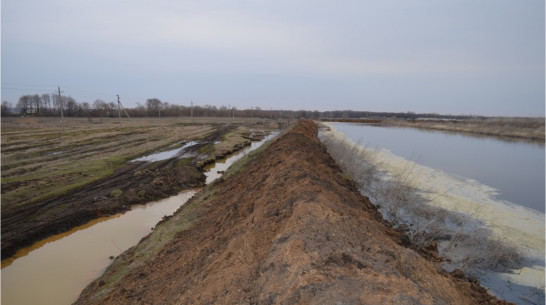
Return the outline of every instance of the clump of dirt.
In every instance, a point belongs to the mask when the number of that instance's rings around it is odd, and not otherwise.
[[[137,245],[116,259],[103,276],[91,283],[82,293],[76,304],[371,304],[507,304],[489,295],[483,287],[469,281],[460,273],[448,274],[439,267],[435,244],[420,251],[412,250],[408,238],[385,223],[374,206],[341,171],[317,138],[317,127],[312,121],[304,120],[251,159],[245,166],[225,179],[220,179],[191,200]],[[168,235],[161,228],[169,225],[178,229],[170,241],[162,243],[153,251],[145,244]]]

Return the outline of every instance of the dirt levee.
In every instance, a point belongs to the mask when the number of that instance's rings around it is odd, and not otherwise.
[[[406,238],[386,225],[374,207],[341,172],[317,138],[317,127],[312,121],[301,121],[289,132],[277,139],[240,168],[206,189],[182,208],[169,220],[161,224],[138,245],[120,256],[106,272],[83,291],[77,304],[489,304],[504,303],[488,295],[483,288],[460,277],[440,271],[435,263],[407,246]],[[168,242],[156,242],[156,250],[147,246],[167,235],[165,229],[168,225],[179,227]]]

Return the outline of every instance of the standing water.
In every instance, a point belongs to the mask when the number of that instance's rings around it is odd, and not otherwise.
[[[495,188],[499,199],[508,201],[545,213],[545,148],[543,143],[504,141],[492,137],[474,136],[443,132],[408,128],[390,127],[383,127],[342,123],[333,123],[334,128],[343,133],[353,140],[370,148],[386,149],[398,156],[432,168],[441,170],[453,175],[473,179],[488,186]]]
[[[544,290],[545,218],[544,214],[545,194],[545,175],[544,144],[512,141],[503,141],[495,138],[470,136],[458,134],[407,128],[382,127],[358,124],[336,123],[329,123],[333,135],[356,143],[365,149],[375,149],[374,162],[379,170],[390,175],[408,175],[404,179],[410,182],[426,200],[427,204],[451,211],[457,212],[483,222],[487,230],[491,232],[490,238],[516,247],[523,257],[523,264],[520,269],[501,272],[475,270],[475,275],[479,277],[482,285],[490,288],[490,292],[506,300],[519,304],[544,304]]]
[[[171,215],[195,194],[198,190],[189,190],[168,198],[145,205],[136,205],[128,212],[94,220],[82,226],[77,227],[68,232],[50,237],[18,252],[13,259],[2,261],[1,290],[1,303],[5,305],[32,305],[36,304],[49,305],[70,304],[76,300],[83,288],[96,278],[102,274],[111,261],[110,257],[118,255],[137,243],[143,237],[150,233],[152,228],[166,215]],[[207,184],[221,175],[217,172],[223,172],[237,160],[278,134],[276,131],[260,142],[254,142],[248,147],[211,165],[206,168]]]
[[[98,219],[63,234],[53,236],[17,253],[20,257],[16,259],[8,266],[3,266],[8,263],[3,262],[2,271],[2,304],[69,304],[74,301],[85,286],[101,274],[111,261],[109,257],[118,255],[125,250],[134,245],[144,236],[151,232],[151,228],[165,215],[170,215],[189,199],[196,191],[186,191],[175,196],[146,205],[138,205],[126,213]]]

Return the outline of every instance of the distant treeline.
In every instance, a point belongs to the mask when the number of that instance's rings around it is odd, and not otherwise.
[[[125,110],[130,117],[187,117],[191,116],[198,117],[251,117],[276,119],[283,118],[295,119],[299,118],[320,119],[380,119],[384,118],[415,119],[446,119],[453,120],[473,118],[478,118],[474,116],[429,114],[423,114],[411,112],[402,112],[398,113],[386,112],[353,111],[349,110],[331,111],[324,112],[303,110],[265,110],[258,107],[241,110],[234,107],[203,105],[177,105],[162,101],[156,98],[148,98],[144,105],[139,104],[133,108],[119,109],[117,102],[108,102],[98,99],[92,103],[84,102],[78,102],[70,96],[62,96],[61,101],[58,95],[51,94],[22,95],[15,106],[5,101],[1,104],[1,116],[40,116],[44,117],[61,116],[61,108],[63,116],[70,117],[110,117],[125,116]]]

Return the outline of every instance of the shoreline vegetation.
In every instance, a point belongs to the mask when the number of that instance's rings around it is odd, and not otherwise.
[[[353,180],[360,189],[378,208],[384,218],[406,234],[412,242],[423,247],[433,244],[437,247],[438,251],[445,263],[442,267],[448,271],[459,269],[469,277],[481,282],[496,295],[519,304],[519,299],[527,300],[534,304],[541,304],[539,300],[544,297],[543,268],[542,277],[536,278],[534,274],[540,274],[541,267],[535,266],[536,255],[540,256],[540,248],[533,248],[525,243],[517,243],[509,238],[499,235],[495,222],[490,223],[481,216],[482,206],[467,212],[462,209],[450,209],[439,204],[447,194],[433,193],[431,197],[418,176],[424,172],[414,164],[408,163],[386,168],[385,163],[392,162],[383,156],[380,151],[362,146],[346,137],[327,124],[321,124],[321,133],[320,138],[327,148],[329,153],[343,171]],[[512,282],[529,284],[525,286],[512,285]],[[520,230],[509,231],[517,237]]]
[[[390,127],[408,127],[422,129],[435,130],[449,132],[456,132],[476,135],[491,136],[502,138],[505,140],[519,140],[519,139],[542,143],[545,142],[545,118],[531,118],[489,117],[487,118],[473,118],[451,119],[425,118],[410,119],[396,118],[376,119],[372,118],[368,119],[358,119],[354,118],[340,119],[321,119],[322,122],[341,122],[371,124]]]
[[[473,275],[479,270],[503,271],[521,268],[522,256],[514,246],[509,243],[493,239],[490,231],[485,228],[485,224],[459,213],[436,207],[430,204],[429,200],[420,195],[419,190],[412,183],[412,169],[408,168],[401,172],[393,174],[388,174],[380,170],[377,165],[376,156],[377,151],[364,148],[332,133],[324,132],[321,136],[322,142],[326,145],[328,152],[345,173],[350,176],[363,193],[376,205],[386,221],[405,232],[413,243],[421,247],[425,247],[433,242],[443,255],[447,256],[451,264],[462,270],[468,275]]]
[[[459,132],[509,138],[525,139],[545,143],[545,118],[513,118],[501,117],[497,118],[493,117],[492,118],[452,120],[411,120],[389,119],[384,120],[382,124],[390,126],[412,127],[417,128]]]

